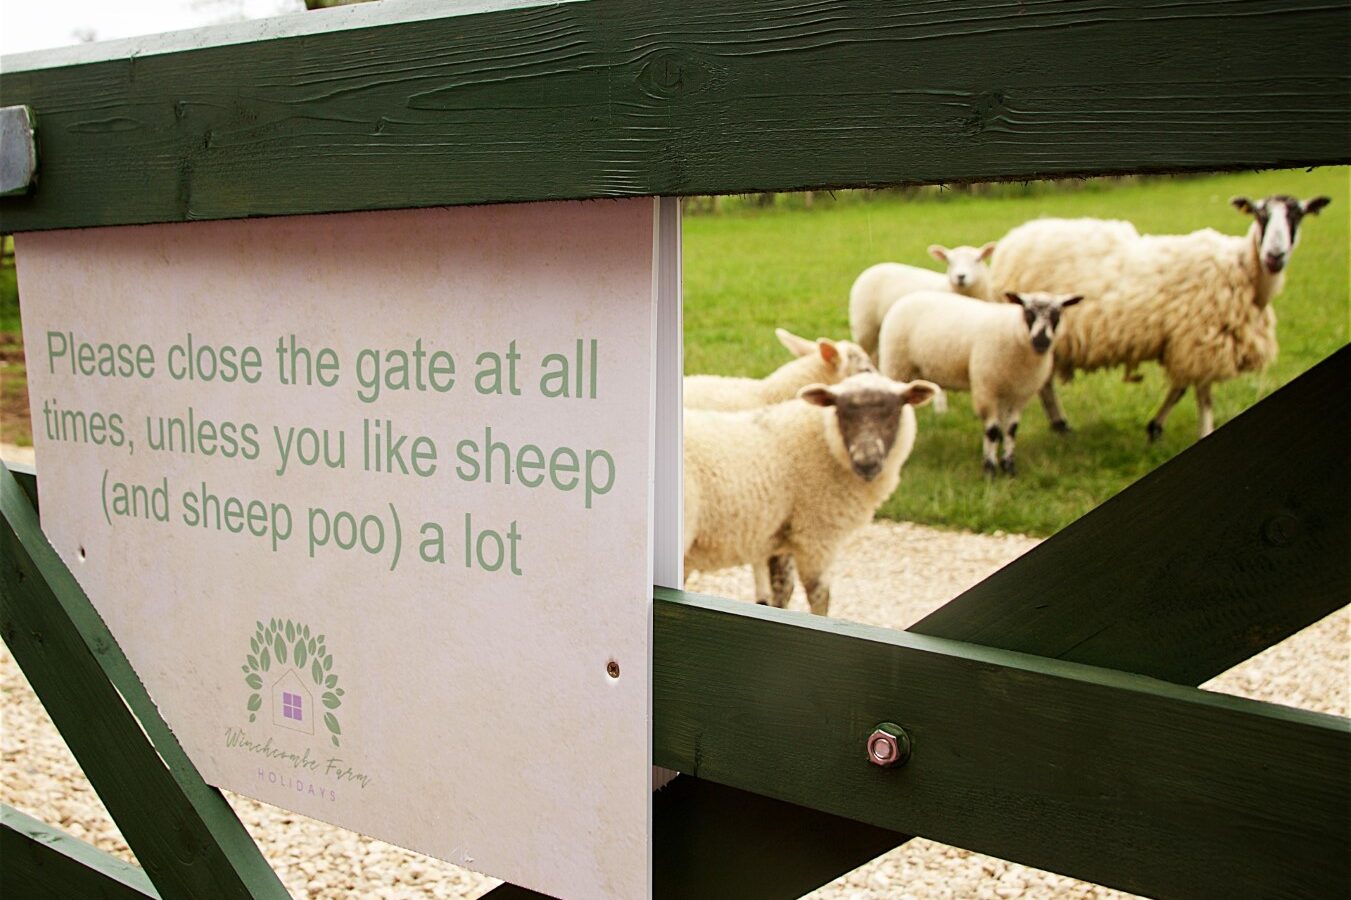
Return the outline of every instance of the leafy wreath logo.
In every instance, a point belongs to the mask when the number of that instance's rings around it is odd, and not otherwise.
[[[338,684],[337,675],[332,672],[333,658],[325,646],[325,635],[312,636],[310,626],[289,620],[273,618],[269,623],[257,622],[255,634],[250,638],[250,651],[242,670],[247,684],[252,690],[247,702],[250,722],[254,722],[262,705],[263,673],[269,671],[274,663],[280,666],[288,664],[288,657],[295,669],[304,673],[309,662],[308,672],[317,689],[322,692],[321,699],[327,710],[322,719],[329,732],[333,746],[340,746],[341,729],[334,711],[340,706],[345,692]]]

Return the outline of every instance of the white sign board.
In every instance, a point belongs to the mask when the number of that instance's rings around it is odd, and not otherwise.
[[[166,719],[209,782],[560,897],[646,897],[650,884],[650,651],[653,550],[657,200],[421,210],[35,233],[18,240],[25,335],[44,526],[132,661]]]

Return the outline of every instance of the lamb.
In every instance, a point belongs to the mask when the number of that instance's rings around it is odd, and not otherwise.
[[[892,306],[883,322],[879,342],[881,372],[897,381],[924,377],[945,389],[970,390],[973,406],[984,427],[982,461],[986,472],[994,476],[1000,468],[1008,475],[1015,475],[1015,439],[1022,410],[1051,374],[1052,348],[1056,343],[1063,310],[1082,301],[1082,296],[1008,292],[1006,304],[996,304],[928,291],[909,294]],[[1002,440],[1003,454],[997,465],[995,457]]]
[[[873,359],[877,359],[879,330],[888,308],[900,297],[919,290],[945,291],[985,300],[995,299],[985,262],[995,250],[996,244],[992,242],[979,247],[961,246],[949,249],[937,244],[928,247],[929,254],[948,265],[946,274],[914,266],[891,262],[879,263],[865,270],[855,281],[850,291],[849,316],[852,337]]]
[[[834,386],[815,384],[804,387],[795,400],[758,409],[737,411],[684,410],[684,555],[686,571],[716,569],[750,562],[755,570],[757,602],[784,606],[787,592],[771,593],[767,561],[774,557],[795,557],[812,613],[826,615],[830,598],[830,567],[844,538],[870,521],[877,507],[894,491],[916,438],[916,419],[912,407],[926,403],[938,388],[926,381],[898,384],[875,373],[860,373]]]
[[[1239,196],[1230,201],[1235,208],[1255,218],[1246,235],[1236,238],[1208,228],[1183,235],[1142,236],[1127,221],[1040,219],[1016,227],[1001,240],[992,263],[992,280],[1003,290],[1075,291],[1089,298],[1066,326],[1055,351],[1055,370],[1066,381],[1076,371],[1125,365],[1128,379],[1138,364],[1153,360],[1163,365],[1170,387],[1163,403],[1146,428],[1150,441],[1160,438],[1165,420],[1190,385],[1196,389],[1200,438],[1214,430],[1211,385],[1263,368],[1277,356],[1276,317],[1270,303],[1283,287],[1286,266],[1296,245],[1303,216],[1317,213],[1331,201],[1325,195],[1303,202],[1282,194],[1254,202]],[[1040,395],[1053,428],[1063,432],[1069,429],[1052,382],[1049,378]]]
[[[836,384],[857,373],[875,370],[871,360],[861,347],[849,341],[833,341],[822,337],[813,342],[779,328],[774,331],[781,343],[797,357],[763,379],[743,378],[708,375],[695,375],[684,377],[684,408],[719,410],[737,410],[769,405],[793,399],[801,388],[812,383]]]
[[[684,408],[730,410],[748,409],[793,399],[801,388],[813,383],[835,384],[854,374],[875,369],[869,356],[856,343],[819,338],[814,342],[779,328],[774,331],[780,342],[797,357],[763,379],[700,375],[687,376],[684,380]],[[767,560],[767,570],[759,563],[756,568],[757,583],[767,583],[778,605],[782,605],[791,594],[795,576],[793,561],[790,556],[776,556]]]

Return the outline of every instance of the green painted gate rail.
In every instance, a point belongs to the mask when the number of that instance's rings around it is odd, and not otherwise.
[[[461,14],[380,4],[301,16],[293,26],[248,26],[7,58],[0,76],[0,106],[29,105],[38,119],[39,182],[27,196],[0,199],[0,231],[540,199],[706,193],[1340,164],[1351,158],[1351,4],[1305,0],[843,2],[598,0],[550,5],[488,0]],[[782,897],[805,893],[917,834],[1155,897],[1342,896],[1351,884],[1351,727],[1347,720],[1195,690],[1195,686],[1343,605],[1351,591],[1351,353],[1346,348],[904,633],[659,590],[654,625],[654,763],[687,772],[655,798],[655,892],[662,897]],[[219,792],[202,783],[96,612],[37,528],[37,478],[0,471],[0,632],[145,868],[130,867],[9,808],[0,808],[0,892],[7,896],[285,896],[282,886]],[[902,722],[916,741],[907,767],[880,771],[865,761],[862,741],[883,720]],[[532,895],[505,884],[494,897]]]

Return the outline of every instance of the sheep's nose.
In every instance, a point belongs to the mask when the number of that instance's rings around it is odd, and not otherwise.
[[[882,466],[880,462],[874,461],[863,462],[855,461],[854,468],[857,474],[865,480],[870,481],[880,473]]]
[[[1287,259],[1287,255],[1283,253],[1267,253],[1265,259],[1268,270],[1273,273],[1279,273],[1284,268]]]
[[[1032,339],[1032,346],[1035,352],[1039,354],[1044,354],[1050,348],[1051,342],[1050,338],[1043,334],[1039,334]]]
[[[958,275],[955,279],[956,284],[959,286],[965,286],[967,279],[965,275]]]

